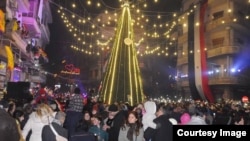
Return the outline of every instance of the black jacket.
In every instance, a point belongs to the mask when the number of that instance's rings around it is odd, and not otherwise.
[[[154,119],[153,121],[157,124],[157,128],[156,129],[150,128],[150,127],[145,130],[144,135],[145,140],[148,141],[151,139],[151,141],[172,141],[173,139],[173,126],[171,122],[169,121],[169,117],[165,115],[161,115],[163,116],[160,116]]]
[[[56,141],[55,135],[52,131],[49,125],[45,125],[42,130],[42,141]],[[52,122],[52,125],[58,134],[66,138],[68,138],[68,131],[64,128],[58,124],[54,122]]]
[[[20,140],[20,136],[18,130],[16,120],[8,114],[5,110],[1,109],[0,110],[0,139],[2,141],[18,141]]]
[[[69,141],[96,141],[97,140],[96,136],[92,133],[83,131],[77,131],[79,132],[75,132],[70,138]]]
[[[109,141],[118,141],[118,139],[120,128],[124,123],[127,117],[127,111],[124,111],[122,110],[118,112],[113,119],[113,121],[111,122],[113,122],[110,129],[108,130],[107,131],[109,135]]]

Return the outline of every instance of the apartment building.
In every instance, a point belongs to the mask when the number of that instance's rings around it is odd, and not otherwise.
[[[191,98],[205,100],[212,102],[224,99],[241,99],[242,95],[250,96],[250,91],[249,87],[250,81],[250,67],[249,63],[250,41],[250,36],[249,1],[243,0],[183,0],[182,13],[178,18],[178,25],[176,29],[172,34],[172,38],[176,38],[178,41],[177,54],[177,82],[180,94],[186,99]]]
[[[0,69],[0,87],[1,91],[6,86],[8,82],[17,82],[22,81],[38,83],[44,83],[46,80],[46,76],[40,64],[48,61],[48,59],[45,52],[43,51],[50,40],[50,32],[48,26],[49,23],[52,23],[52,18],[49,1],[45,0],[0,0],[0,12],[1,10],[0,23],[0,61],[1,66]],[[8,51],[6,50],[6,46],[9,46]]]

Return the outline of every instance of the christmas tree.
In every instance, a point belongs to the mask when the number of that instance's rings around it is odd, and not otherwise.
[[[118,26],[115,35],[113,46],[108,62],[103,81],[102,82],[100,90],[100,99],[104,102],[110,104],[116,102],[128,102],[133,105],[140,103],[144,100],[144,96],[143,91],[140,71],[138,63],[135,45],[134,41],[133,22],[130,11],[129,2],[125,1],[123,5],[120,17],[118,22]]]

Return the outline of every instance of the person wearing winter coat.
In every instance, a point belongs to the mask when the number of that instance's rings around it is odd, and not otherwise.
[[[154,129],[150,127],[146,129],[144,133],[144,137],[145,141],[172,141],[173,139],[173,124],[170,122],[169,117],[167,114],[168,112],[169,107],[168,107],[164,105],[160,105],[158,106],[157,107],[156,117],[153,121],[157,126],[156,125],[156,129]]]
[[[30,114],[29,118],[22,131],[22,134],[24,138],[26,138],[30,130],[32,131],[29,141],[42,141],[42,130],[44,126],[49,124],[53,121],[54,117],[53,116],[53,112],[50,106],[46,104],[42,103],[38,105],[36,111]]]
[[[55,116],[55,118],[52,122],[51,124],[56,132],[61,136],[65,137],[64,138],[68,139],[68,132],[64,127],[63,129],[63,124],[65,120],[66,114],[64,112],[60,111],[58,111]],[[56,137],[51,128],[50,125],[45,125],[42,130],[42,141],[56,141]]]
[[[149,127],[153,128],[154,129],[156,128],[156,124],[152,121],[156,118],[155,112],[156,114],[156,106],[155,102],[151,101],[146,101],[144,104],[145,113],[143,114],[142,121],[144,131]]]
[[[140,122],[138,114],[135,111],[131,111],[130,113],[129,111],[128,117],[125,123],[120,129],[118,139],[118,141],[144,141],[144,136],[143,138],[144,133],[141,121]]]
[[[91,124],[94,124],[90,127],[89,132],[94,134],[96,136],[97,140],[98,141],[108,141],[108,133],[102,129],[103,123],[102,125],[102,121],[103,121],[101,116],[96,115],[92,117],[92,121],[93,123]]]
[[[7,141],[18,141],[20,140],[20,136],[18,130],[16,122],[16,120],[10,116],[4,108],[8,108],[7,105],[8,104],[6,100],[6,102],[1,101],[0,106],[0,122],[1,120],[0,129],[0,140]],[[2,103],[6,103],[4,104],[2,106]]]

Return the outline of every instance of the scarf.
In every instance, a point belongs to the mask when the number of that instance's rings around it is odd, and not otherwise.
[[[136,124],[135,123],[131,124],[128,124],[129,130],[128,128],[127,137],[129,140],[129,141],[133,141],[133,135],[134,133],[136,128]]]

